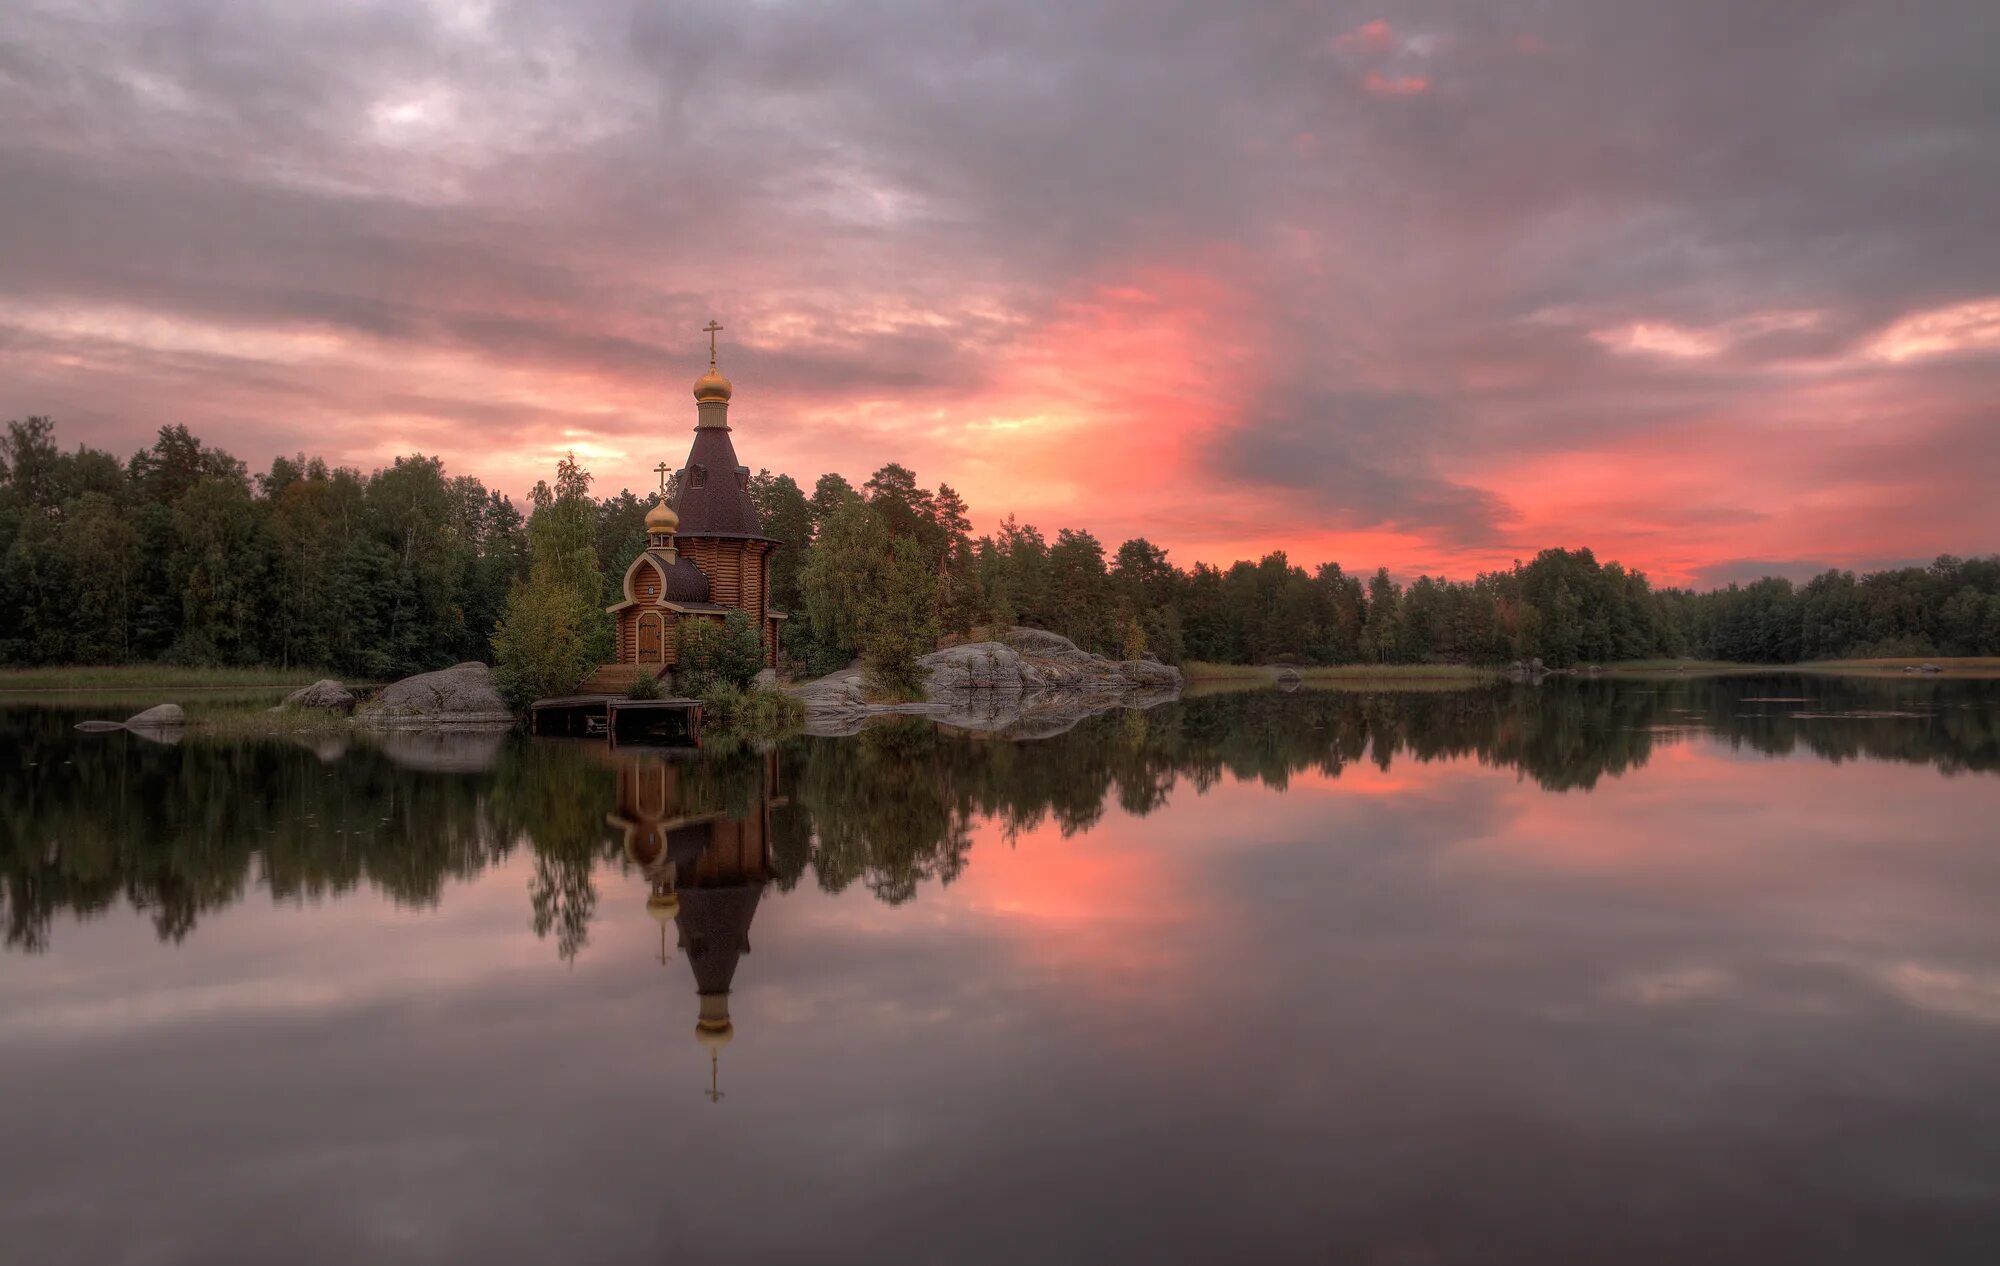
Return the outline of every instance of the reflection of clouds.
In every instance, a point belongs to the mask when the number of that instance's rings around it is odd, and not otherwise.
[[[243,900],[170,949],[126,908],[64,934],[50,955],[0,959],[0,1012],[11,1020],[68,996],[79,1014],[0,1048],[0,1076],[48,1094],[0,1097],[0,1137],[48,1140],[46,1153],[4,1173],[21,1208],[62,1209],[18,1239],[35,1246],[77,1227],[187,1260],[226,1260],[245,1243],[285,1243],[304,1262],[398,1258],[656,1260],[699,1243],[714,1261],[827,1260],[1104,1260],[1108,1225],[1131,1260],[1286,1259],[1309,1234],[1316,1257],[1340,1260],[1562,1260],[1647,1261],[1668,1218],[1690,1256],[1730,1263],[1769,1248],[1772,1174],[1786,1175],[1786,1203],[1838,1228],[1983,1219],[2000,1072],[1961,1021],[1991,1022],[2000,938],[1986,913],[2000,879],[1977,845],[1992,778],[1941,779],[1929,766],[1754,759],[1702,741],[1585,794],[1558,795],[1473,758],[1350,762],[1337,778],[1301,774],[1280,794],[1247,765],[1197,793],[1191,777],[1143,819],[1111,807],[1065,835],[1050,816],[1009,836],[998,818],[975,812],[965,872],[889,907],[864,890],[767,892],[731,1012],[747,1036],[727,1051],[721,1112],[699,1098],[708,1060],[688,1039],[687,964],[660,965],[641,872],[608,870],[588,949],[568,971],[522,925],[525,852],[412,914],[363,889],[302,909]],[[195,1000],[210,985],[216,1010],[175,1025],[99,1023],[157,990]],[[604,1175],[656,1172],[679,1163],[671,1211]],[[263,988],[304,1002],[260,1009]],[[87,1096],[96,1123],[80,1131],[74,1104]]]
[[[2000,963],[1979,972],[1937,967],[1915,961],[1891,965],[1880,977],[1887,986],[1906,1002],[1922,1009],[1986,1025],[2000,1025]]]
[[[1613,997],[1648,1005],[1670,1005],[1694,1000],[1723,997],[1734,991],[1735,982],[1729,974],[1713,967],[1689,966],[1634,973],[1613,981],[1608,990]]]

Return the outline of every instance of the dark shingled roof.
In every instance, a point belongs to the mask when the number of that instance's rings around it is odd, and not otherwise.
[[[722,536],[762,538],[761,525],[726,427],[698,427],[688,458],[680,473],[679,488],[674,508],[679,517],[678,534],[689,537]]]
[[[728,993],[741,954],[749,949],[748,933],[764,887],[763,883],[714,889],[680,888],[676,921],[680,944],[690,962],[700,994]]]
[[[680,603],[708,603],[711,596],[710,580],[687,558],[677,556],[671,565],[662,553],[649,550],[646,555],[663,577],[663,596],[665,600]]]

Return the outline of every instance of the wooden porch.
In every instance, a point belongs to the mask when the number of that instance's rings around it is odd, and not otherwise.
[[[539,700],[530,705],[530,731],[535,735],[603,739],[612,745],[635,744],[658,746],[692,747],[700,745],[701,705],[697,700],[678,698],[643,700],[593,693]]]

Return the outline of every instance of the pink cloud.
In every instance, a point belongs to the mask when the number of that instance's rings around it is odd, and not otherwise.
[[[1378,96],[1398,97],[1419,95],[1428,91],[1430,84],[1424,77],[1407,75],[1389,76],[1370,71],[1363,79],[1364,87],[1371,93]]]
[[[2000,350],[2000,298],[1988,297],[1945,307],[1912,313],[1892,323],[1867,344],[1866,355],[1895,364],[1956,353]]]
[[[1377,18],[1337,37],[1334,41],[1334,48],[1345,51],[1380,53],[1392,49],[1395,43],[1395,38],[1390,24],[1384,19]]]

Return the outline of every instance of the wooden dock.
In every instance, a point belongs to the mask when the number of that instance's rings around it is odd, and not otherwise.
[[[701,705],[697,700],[682,698],[644,700],[598,694],[587,694],[537,700],[530,707],[530,733],[540,735],[604,739],[612,745],[639,744],[658,746],[694,747],[700,745]]]

